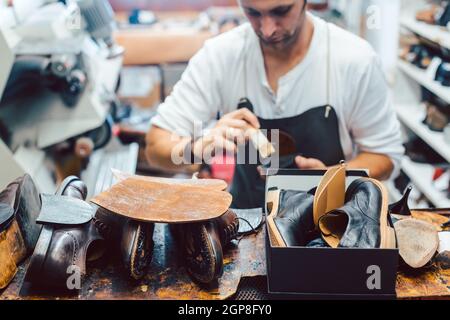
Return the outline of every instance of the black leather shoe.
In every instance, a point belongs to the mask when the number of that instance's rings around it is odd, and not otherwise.
[[[222,216],[216,219],[201,223],[187,224],[169,225],[174,237],[175,241],[180,248],[189,274],[195,281],[201,284],[208,284],[214,282],[223,275],[223,250],[238,236],[239,224],[239,220],[235,212],[229,210]]]
[[[446,87],[450,87],[450,63],[444,62],[439,66],[439,67],[437,71],[435,80],[439,82],[444,86]]]
[[[325,241],[333,248],[340,247],[363,248],[396,248],[396,243],[394,229],[390,226],[388,216],[388,196],[387,191],[383,184],[377,180],[366,178],[362,178],[353,182],[347,189],[346,194],[345,205],[338,209],[332,211],[322,217],[319,221],[319,228]]]
[[[41,204],[38,191],[31,177],[27,174],[9,184],[0,194],[0,289],[6,287],[13,278],[17,270],[17,266],[27,257],[31,254],[39,236],[41,226],[36,225],[36,220],[39,214]]]
[[[275,246],[286,247],[304,246],[316,236],[313,214],[314,195],[316,188],[308,192],[288,190],[280,190],[282,191],[273,190],[269,191],[269,202],[273,206],[270,211],[274,210],[278,212],[273,218],[269,215],[268,222],[271,239]],[[271,196],[275,197],[274,201],[270,201]]]
[[[41,195],[42,203],[41,212],[37,220],[43,227],[25,276],[24,283],[38,289],[76,290],[80,289],[81,282],[86,273],[86,262],[98,259],[103,253],[102,238],[98,232],[92,220],[94,208],[84,201],[87,193],[84,183],[78,177],[67,177],[57,190],[56,195]]]
[[[153,243],[154,224],[136,221],[126,218],[100,207],[96,211],[94,221],[100,233],[115,251],[119,252],[126,273],[133,279],[138,280],[146,275],[150,266],[153,256],[154,241]]]

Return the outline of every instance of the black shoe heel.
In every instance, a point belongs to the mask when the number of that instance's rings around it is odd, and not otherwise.
[[[397,202],[389,206],[389,213],[392,214],[404,216],[411,216],[411,212],[409,206],[408,207],[408,202],[412,188],[410,185],[406,190],[402,198]]]

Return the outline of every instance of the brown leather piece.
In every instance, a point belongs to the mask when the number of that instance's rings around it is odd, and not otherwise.
[[[112,169],[113,174],[117,181],[123,181],[130,178],[138,179],[144,181],[164,183],[171,184],[176,184],[193,186],[200,187],[206,187],[212,189],[221,191],[226,190],[228,186],[226,182],[222,180],[216,179],[179,179],[165,178],[145,176],[135,175],[128,174],[115,169]]]
[[[4,231],[0,233],[0,289],[4,288],[8,285],[15,275],[17,271],[17,265],[26,257],[27,253],[26,247],[20,230],[16,220],[14,220],[8,228]]]
[[[180,184],[171,184],[148,181],[138,178],[133,177],[120,182],[115,185],[108,190],[93,198],[92,202],[110,211],[131,219],[145,222],[164,223],[181,223],[200,222],[218,218],[227,212],[232,200],[232,196],[227,192],[215,190],[209,188]]]

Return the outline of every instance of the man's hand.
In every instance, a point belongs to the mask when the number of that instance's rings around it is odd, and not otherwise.
[[[327,168],[325,164],[321,161],[317,159],[311,158],[307,158],[300,156],[295,157],[295,162],[299,169],[306,170],[322,169],[326,169]]]
[[[214,150],[222,150],[233,154],[237,152],[237,144],[248,142],[248,130],[252,128],[261,128],[257,118],[250,110],[243,108],[229,113],[222,117],[211,131],[207,134],[194,142],[193,149],[194,155],[199,158],[204,158],[204,154],[212,155]]]

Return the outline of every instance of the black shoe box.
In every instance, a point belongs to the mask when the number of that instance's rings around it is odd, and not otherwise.
[[[266,228],[266,251],[268,282],[268,291],[272,298],[277,299],[396,299],[396,278],[399,255],[397,249],[375,249],[341,248],[273,247]],[[292,190],[307,191],[317,186],[321,178],[326,171],[322,170],[271,170],[267,171],[266,191],[273,188]],[[361,177],[367,177],[367,173],[363,171],[348,171],[346,185]]]

